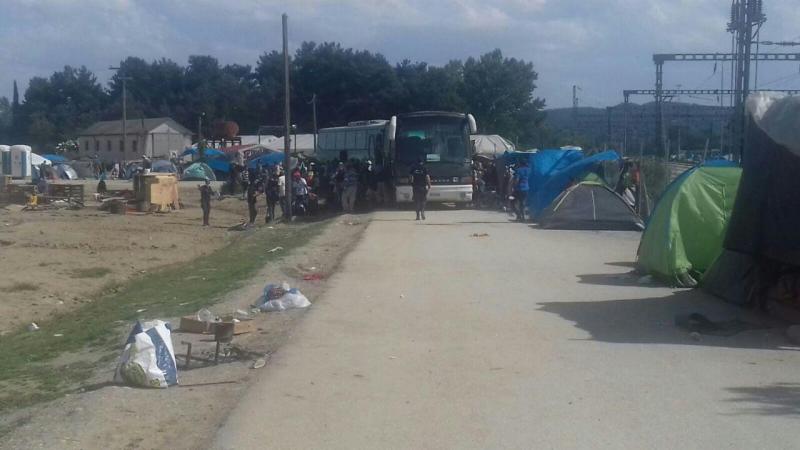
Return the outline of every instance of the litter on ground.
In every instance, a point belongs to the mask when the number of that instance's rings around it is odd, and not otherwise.
[[[288,309],[301,308],[305,308],[311,305],[310,301],[296,288],[291,288],[288,283],[284,282],[281,285],[269,284],[265,287],[261,296],[255,306],[264,312],[277,311],[283,311]]]

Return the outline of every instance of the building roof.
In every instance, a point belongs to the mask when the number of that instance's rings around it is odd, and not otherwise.
[[[192,132],[169,117],[161,117],[159,118],[132,119],[126,120],[126,132],[129,134],[145,134],[150,132],[161,125],[165,124],[185,135],[192,135]],[[101,121],[95,123],[79,133],[79,136],[104,135],[118,135],[122,134],[122,119],[115,121]]]

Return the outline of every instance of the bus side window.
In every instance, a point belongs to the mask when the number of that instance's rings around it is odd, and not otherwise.
[[[377,151],[373,151],[374,145],[375,136],[372,134],[368,134],[367,137],[367,148],[366,146],[367,154],[368,158],[372,158],[377,159],[377,155],[378,153]]]
[[[383,144],[383,134],[376,134],[374,141],[374,152],[376,164],[383,164],[384,157]]]
[[[348,160],[348,151],[346,150],[341,150],[339,153],[339,160],[342,162],[347,162]]]

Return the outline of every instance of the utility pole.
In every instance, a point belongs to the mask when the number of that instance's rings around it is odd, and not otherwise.
[[[287,204],[286,219],[292,221],[292,179],[290,171],[291,152],[290,143],[291,139],[290,134],[290,77],[288,47],[288,15],[284,13],[282,17],[283,45],[284,73],[284,97],[285,108],[284,127],[284,166],[285,188],[285,196]]]
[[[750,70],[752,43],[759,33],[761,25],[767,20],[763,12],[763,0],[733,0],[731,6],[731,15],[727,30],[733,34],[735,45],[734,54],[736,58],[735,71],[732,75],[735,80],[734,112],[735,116],[733,129],[735,148],[738,152],[740,160],[743,156],[743,152],[746,138],[747,122],[745,103],[750,91]]]
[[[312,106],[313,127],[314,139],[313,146],[314,144],[314,154],[317,155],[317,134],[318,130],[317,125],[317,121],[316,104],[317,98],[315,93],[314,93],[310,102]]]
[[[122,81],[122,132],[123,136],[122,145],[121,149],[123,154],[123,160],[126,154],[127,138],[127,95],[126,82],[132,78],[121,75],[121,67],[109,67],[110,70],[115,70],[119,76],[118,78]]]
[[[574,142],[577,134],[578,126],[578,112],[579,100],[577,94],[578,90],[580,89],[577,85],[573,85],[572,90],[572,95],[573,99],[572,110],[573,129],[572,138]]]

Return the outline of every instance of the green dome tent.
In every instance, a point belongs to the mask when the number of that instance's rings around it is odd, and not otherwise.
[[[212,169],[206,164],[201,162],[197,162],[192,164],[183,171],[181,179],[185,181],[203,181],[207,179],[211,181],[216,181],[215,175]]]
[[[674,285],[685,287],[695,287],[721,253],[723,240],[735,201],[742,170],[728,163],[700,166],[690,169],[670,184],[663,193],[650,218],[641,239],[638,254],[638,268]]]

